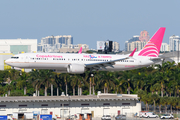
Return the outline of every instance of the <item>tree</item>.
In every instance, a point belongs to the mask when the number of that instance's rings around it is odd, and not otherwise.
[[[160,97],[156,94],[151,94],[151,98],[153,99],[154,105],[154,111],[155,113],[155,108],[156,102],[159,98]]]
[[[108,72],[102,71],[104,72],[98,72],[100,73],[100,77],[99,81],[102,86],[103,84],[104,92],[105,93],[109,93],[107,92],[111,90],[114,89],[115,85],[114,84],[114,74],[112,72]]]
[[[45,91],[44,89],[45,95],[46,97],[47,95],[47,89],[52,83],[53,85],[55,80],[54,79],[54,72],[53,74],[52,70],[39,70],[38,74],[39,73],[40,82],[38,84],[38,88],[42,85],[46,86],[45,87]]]
[[[23,93],[19,91],[15,91],[11,92],[10,96],[23,96]]]
[[[0,88],[0,95],[6,94],[5,93],[5,91],[3,87],[1,85]]]
[[[27,90],[26,92],[27,89],[28,79],[29,77],[27,73],[23,72],[21,73],[23,74],[19,77],[17,85],[21,90],[21,88],[24,89],[24,95],[26,95]]]
[[[167,114],[167,110],[168,98],[169,97],[165,96],[161,98],[160,101],[161,105],[165,106],[165,111]]]
[[[167,100],[168,103],[166,104],[170,105],[170,108],[172,114],[172,106],[175,106],[176,104],[176,99],[177,101],[176,97],[168,97],[168,102]]]
[[[39,96],[39,91],[41,84],[41,79],[40,75],[39,70],[37,70],[33,69],[29,74],[29,82],[32,83],[32,84],[36,91],[36,96]]]
[[[78,77],[76,74],[72,76],[71,79],[71,85],[73,89],[73,96],[75,96],[75,86],[77,85]]]
[[[59,96],[59,87],[61,92],[62,91],[64,90],[62,89],[64,84],[64,82],[62,78],[63,77],[59,77],[62,75],[58,73],[56,74],[55,75],[55,84],[57,88],[57,96]]]
[[[6,84],[5,88],[6,86],[6,91],[8,91],[8,95],[10,95],[10,92],[13,88],[11,84]]]
[[[67,86],[69,82],[70,78],[70,75],[65,73],[63,73],[59,76],[61,76],[61,79],[63,79],[66,87],[66,95],[68,95],[68,91],[67,93],[68,90],[68,86]]]
[[[126,88],[129,95],[130,93],[130,91],[133,87],[132,74],[128,71],[124,71],[124,74],[121,76],[120,81],[120,85]]]
[[[142,97],[142,100],[145,104],[146,102],[146,112],[148,109],[148,103],[150,98],[148,94],[144,94]]]
[[[140,96],[140,104],[142,99],[142,98],[146,93],[142,90],[140,88],[137,92],[139,98]]]

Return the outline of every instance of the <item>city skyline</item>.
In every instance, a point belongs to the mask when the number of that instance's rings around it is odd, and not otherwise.
[[[120,1],[116,0],[112,1],[105,0],[95,1],[85,1],[81,0],[73,1],[60,1],[56,0],[52,2],[47,0],[29,1],[18,0],[9,2],[7,1],[1,1],[0,16],[1,14],[0,25],[0,32],[1,34],[0,39],[15,39],[19,38],[26,39],[38,39],[38,44],[43,36],[47,36],[68,35],[72,35],[74,39],[74,44],[82,43],[83,44],[88,44],[90,48],[96,49],[96,41],[104,41],[108,40],[117,41],[120,45],[121,50],[125,49],[124,43],[133,36],[139,34],[139,32],[145,30],[149,32],[149,36],[151,36],[161,27],[166,27],[166,31],[163,42],[169,43],[169,37],[173,35],[179,35],[179,25],[180,27],[178,12],[180,10],[179,5],[180,1],[176,1],[160,0],[155,2],[149,1],[140,0],[136,1]]]

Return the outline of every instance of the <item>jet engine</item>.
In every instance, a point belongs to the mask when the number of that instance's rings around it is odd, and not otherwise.
[[[69,64],[67,68],[67,72],[69,73],[76,74],[81,74],[85,72],[85,68],[84,64]]]

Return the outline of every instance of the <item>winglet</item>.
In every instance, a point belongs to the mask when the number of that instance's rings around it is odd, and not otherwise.
[[[82,52],[82,47],[81,47],[78,53],[79,54],[83,53]]]
[[[134,54],[137,48],[135,48],[131,54],[130,53],[129,57],[133,57]]]

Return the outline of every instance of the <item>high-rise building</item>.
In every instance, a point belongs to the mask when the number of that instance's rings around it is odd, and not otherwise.
[[[170,51],[176,51],[180,50],[179,42],[180,38],[179,36],[178,36],[173,35],[169,37],[169,43]]]
[[[41,39],[41,44],[50,44],[50,46],[53,46],[58,43],[67,45],[72,44],[73,44],[73,37],[70,35],[60,35],[58,36],[48,36]]]
[[[112,46],[112,50],[112,51],[111,51],[111,50],[108,52],[119,52],[120,48],[120,46],[118,42],[112,41],[97,41],[97,50],[100,51],[104,51],[105,49],[109,49],[108,50],[111,49]]]
[[[63,46],[61,45],[66,45],[68,46],[73,44],[73,37],[70,35],[60,35],[58,36],[48,36],[41,39],[41,43],[39,44],[38,45],[38,51],[41,52],[59,52],[59,49]]]
[[[136,48],[137,48],[136,51],[138,51],[142,49],[146,44],[148,42],[141,41],[143,42],[139,41],[136,41],[129,43],[127,40],[125,44],[126,45],[126,49],[124,50],[128,51],[132,51]]]
[[[136,48],[138,49],[135,51],[138,51],[142,49],[146,44],[149,40],[150,39],[149,34],[148,32],[144,30],[145,31],[141,31],[140,34],[140,36],[136,35],[132,37],[132,38],[125,42],[125,51],[132,51]]]
[[[150,40],[149,33],[145,30],[140,32],[139,40],[142,42],[148,42],[149,38]]]
[[[161,50],[161,52],[165,52],[169,51],[169,45],[166,43],[162,43],[161,46],[160,52]]]
[[[70,44],[68,45],[62,44],[62,46],[59,50],[59,52],[64,53],[70,52],[71,54],[71,52],[76,53],[80,50],[81,46],[82,48],[82,52],[87,52],[85,51],[89,50],[89,46],[86,44],[82,44],[74,45]]]
[[[120,48],[120,46],[118,42],[113,41],[113,51],[115,52],[119,52]]]

